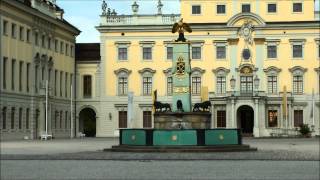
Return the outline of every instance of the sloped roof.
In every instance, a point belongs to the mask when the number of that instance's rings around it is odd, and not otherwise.
[[[100,43],[77,43],[75,49],[75,60],[78,61],[82,62],[83,61],[100,61]]]

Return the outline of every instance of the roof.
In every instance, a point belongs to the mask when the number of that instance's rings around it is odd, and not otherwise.
[[[79,62],[93,62],[100,61],[100,43],[77,43],[75,49],[75,60]]]

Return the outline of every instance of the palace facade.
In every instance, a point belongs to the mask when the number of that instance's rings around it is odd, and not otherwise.
[[[54,0],[0,0],[0,13],[1,33],[0,37],[1,47],[0,55],[1,59],[1,81],[0,96],[1,115],[0,123],[1,139],[16,139],[29,138],[33,139],[45,134],[46,128],[48,133],[56,137],[70,137],[71,115],[71,103],[70,99],[71,93],[71,85],[74,81],[75,63],[74,50],[75,52],[75,37],[80,34],[80,31],[63,19],[64,10],[56,5]],[[48,108],[46,112],[46,92],[48,92]],[[48,82],[48,91],[46,91],[46,82]]]
[[[315,1],[311,0],[293,1],[278,1],[260,0],[234,1],[210,0],[200,1],[180,0],[181,14],[162,14],[163,3],[159,0],[157,5],[158,13],[151,15],[139,14],[139,6],[135,1],[132,7],[133,15],[118,15],[110,10],[102,12],[101,21],[97,28],[100,33],[101,40],[100,44],[101,54],[98,82],[99,105],[92,105],[97,117],[96,124],[96,137],[117,136],[119,128],[153,128],[152,99],[152,90],[158,90],[158,100],[167,103],[171,103],[172,85],[171,69],[172,63],[172,42],[179,35],[170,33],[172,25],[181,18],[191,26],[194,32],[184,34],[190,43],[192,73],[191,82],[192,104],[201,102],[201,91],[205,89],[209,90],[208,97],[212,104],[211,112],[212,116],[211,128],[241,128],[243,133],[258,137],[278,135],[296,135],[300,124],[308,124],[314,135],[319,135],[319,41],[319,18],[314,12]],[[128,92],[133,92],[133,113],[128,115]],[[79,106],[78,113],[83,109]]]

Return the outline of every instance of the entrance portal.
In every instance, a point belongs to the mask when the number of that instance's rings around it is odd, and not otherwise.
[[[245,105],[241,106],[240,106],[237,111],[237,120],[238,128],[241,129],[242,134],[246,136],[251,136],[253,135],[254,117],[254,113],[253,109],[249,106]]]
[[[81,110],[79,114],[79,132],[85,133],[86,137],[95,137],[96,135],[96,115],[95,111],[90,108],[86,108],[82,110]]]

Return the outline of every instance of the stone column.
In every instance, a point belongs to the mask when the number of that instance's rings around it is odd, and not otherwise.
[[[254,137],[260,137],[259,130],[259,119],[258,121],[259,115],[259,99],[255,98],[254,101],[255,106],[254,111],[254,130],[253,128]]]
[[[231,113],[231,117],[232,123],[234,128],[237,128],[237,122],[235,116],[235,102],[234,97],[231,101],[231,106],[232,104],[231,108],[232,106],[231,110],[232,112]]]

